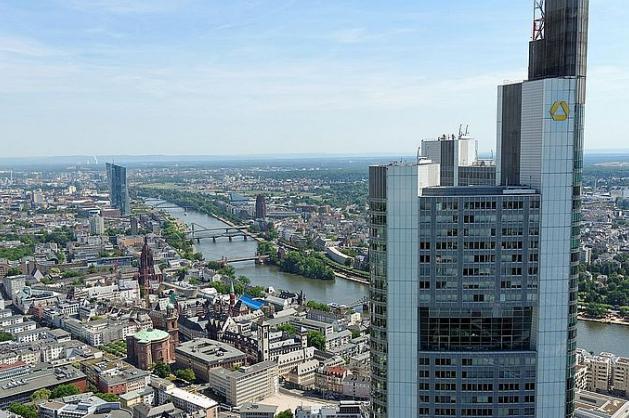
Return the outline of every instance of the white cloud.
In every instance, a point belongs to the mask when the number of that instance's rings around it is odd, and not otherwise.
[[[103,12],[115,14],[148,14],[169,12],[177,9],[186,3],[186,0],[70,0],[62,3],[74,9],[85,11],[90,11]]]
[[[12,54],[35,57],[43,57],[60,54],[59,51],[32,40],[18,37],[0,37],[0,53]]]

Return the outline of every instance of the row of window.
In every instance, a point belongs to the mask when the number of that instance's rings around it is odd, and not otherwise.
[[[535,402],[535,395],[526,395],[522,397],[515,395],[510,395],[506,396],[497,396],[497,404],[510,404],[519,403],[522,401],[526,403],[531,403]],[[494,403],[494,396],[465,396],[461,398],[461,403]],[[449,404],[456,404],[457,401],[456,397],[447,395],[439,395],[434,397],[434,403]],[[431,397],[427,395],[419,395],[418,399],[419,403],[431,403]]]
[[[495,386],[491,383],[463,383],[461,386],[461,391],[466,392],[493,392]],[[456,391],[457,387],[456,383],[435,383],[434,387],[436,391]],[[519,391],[520,387],[520,383],[502,383],[498,385],[499,391]],[[524,385],[524,389],[527,391],[535,391],[535,383],[529,382]]]
[[[463,202],[463,209],[468,210],[495,210],[498,208],[498,204],[496,200],[491,200],[489,201],[467,201]],[[449,210],[459,210],[459,200],[443,200],[435,202],[435,206],[438,211]],[[522,198],[517,200],[502,200],[502,209],[511,210],[521,210],[525,208],[525,202]],[[420,199],[420,210],[430,210],[431,208],[432,199],[425,199]],[[540,208],[540,199],[529,199],[528,207],[531,208],[536,209]]]
[[[497,228],[475,228],[471,229],[467,228],[463,228],[461,236],[480,237],[497,237]],[[441,237],[459,237],[459,228],[440,228],[436,230],[436,236]],[[508,228],[501,228],[502,236],[525,236],[523,227],[510,227]],[[539,228],[535,227],[530,227],[528,233],[529,236],[539,236]],[[422,235],[427,236],[431,232],[422,230]]]
[[[463,250],[492,250],[496,249],[496,241],[465,241],[463,244]],[[435,243],[435,250],[458,250],[458,241],[439,241]],[[515,240],[517,241],[502,241],[500,244],[500,248],[504,250],[513,249],[523,249],[524,245],[523,241]],[[419,244],[419,250],[431,250],[431,242],[427,241],[421,241]],[[538,240],[534,239],[534,240],[529,241],[529,248],[538,248]]]

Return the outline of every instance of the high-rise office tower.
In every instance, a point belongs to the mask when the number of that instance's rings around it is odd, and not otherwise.
[[[255,213],[256,219],[265,219],[267,215],[267,211],[265,195],[259,194],[256,196],[255,207]]]
[[[515,417],[560,418],[574,416],[574,378],[576,326],[576,270],[580,237],[580,207],[588,0],[537,0],[533,39],[530,45],[529,80],[498,87],[496,186],[443,186],[426,160],[413,164],[395,164],[371,167],[369,186],[370,212],[372,403],[373,417]]]
[[[107,177],[109,186],[111,206],[120,210],[121,216],[126,216],[130,214],[130,201],[127,184],[127,174],[126,167],[121,166],[111,163],[106,163]]]
[[[103,217],[98,214],[93,214],[89,219],[90,234],[93,235],[103,235],[105,230],[104,221]]]

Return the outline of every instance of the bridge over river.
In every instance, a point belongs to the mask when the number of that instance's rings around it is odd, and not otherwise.
[[[248,226],[235,226],[227,225],[224,227],[207,227],[194,222],[189,224],[190,228],[186,236],[189,239],[195,240],[199,243],[201,239],[212,239],[213,242],[220,238],[227,238],[231,242],[234,238],[241,237],[246,240],[250,237],[256,239],[248,230]]]

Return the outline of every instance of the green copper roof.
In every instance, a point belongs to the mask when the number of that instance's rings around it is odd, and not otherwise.
[[[133,336],[141,342],[151,342],[161,340],[166,338],[170,335],[166,332],[161,330],[155,329],[147,329],[138,332]]]

